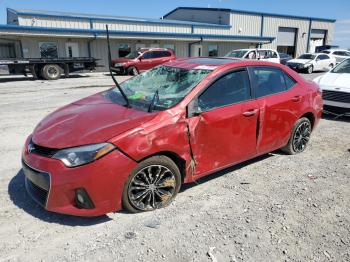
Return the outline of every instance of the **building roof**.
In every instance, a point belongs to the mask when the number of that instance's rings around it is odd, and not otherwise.
[[[105,15],[95,14],[73,13],[66,12],[48,11],[43,10],[21,9],[17,9],[7,8],[8,12],[11,12],[18,15],[29,16],[45,17],[64,18],[69,18],[87,20],[92,20],[115,21],[134,22],[147,23],[169,25],[183,25],[210,27],[226,28],[231,26],[225,25],[220,25],[216,24],[195,22],[164,19],[145,18],[124,16],[119,16]]]
[[[233,9],[219,8],[211,8],[191,7],[179,7],[175,9],[164,15],[163,17],[166,17],[175,12],[182,9],[183,10],[191,10],[212,11],[218,11],[227,12],[238,13],[255,15],[264,16],[276,17],[287,18],[297,19],[308,20],[323,21],[327,22],[331,22],[333,23],[337,21],[334,19],[323,18],[311,17],[300,16],[290,15],[272,13],[268,13],[251,11],[237,10]]]
[[[206,40],[211,39],[217,39],[235,41],[233,40],[238,40],[254,42],[259,42],[257,43],[265,42],[267,43],[272,41],[276,38],[274,37],[248,36],[236,35],[209,34],[199,34],[177,33],[150,32],[133,31],[108,30],[111,36],[115,36],[150,37],[157,37],[173,39],[183,38],[191,40],[192,39],[199,40],[205,38]],[[71,34],[75,35],[80,34],[87,34],[91,37],[98,37],[96,36],[105,37],[107,31],[98,29],[87,29],[65,28],[48,27],[30,26],[25,26],[6,24],[8,25],[0,25],[0,30],[8,32],[13,32],[19,34],[30,32],[35,33],[43,33],[59,35],[60,34]]]

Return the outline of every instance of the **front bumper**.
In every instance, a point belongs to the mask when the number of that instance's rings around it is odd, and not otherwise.
[[[111,71],[116,73],[117,74],[123,75],[126,74],[126,69],[123,67],[119,66],[117,67],[111,67]]]
[[[306,70],[307,67],[305,65],[297,64],[288,64],[287,62],[287,66],[293,70],[298,71],[296,72]]]
[[[122,209],[122,195],[125,183],[129,175],[136,166],[138,164],[117,150],[115,150],[98,160],[83,166],[72,168],[68,168],[59,160],[41,156],[33,153],[29,154],[27,148],[30,138],[27,139],[23,153],[23,168],[25,176],[26,186],[27,191],[31,197],[48,211],[79,216],[99,216],[107,213],[116,211]],[[79,207],[76,202],[76,191],[83,188],[88,194],[93,204],[93,208],[88,209]]]

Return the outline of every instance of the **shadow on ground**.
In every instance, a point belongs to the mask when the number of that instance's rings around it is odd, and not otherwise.
[[[233,166],[222,170],[204,177],[199,179],[194,182],[190,184],[184,184],[181,188],[180,192],[183,192],[199,184],[205,183],[214,179],[216,179],[220,177],[229,173],[233,172],[250,165],[257,162],[264,160],[268,158],[273,157],[274,154],[283,154],[283,152],[282,152],[278,150],[278,151],[260,156],[251,160],[249,160],[239,164]],[[249,184],[249,181],[242,181],[239,183],[244,184]]]
[[[0,83],[9,82],[27,81],[47,81],[49,80],[41,79],[35,79],[31,76],[26,76],[28,77],[22,76],[17,76],[19,77],[13,76],[0,76]],[[66,79],[84,78],[90,77],[89,75],[73,74]],[[65,79],[64,75],[63,77],[62,75],[61,79]]]
[[[97,224],[106,222],[112,220],[107,216],[96,217],[90,218],[86,217],[78,217],[58,214],[46,211],[40,206],[34,202],[26,192],[24,184],[24,175],[22,170],[21,170],[13,177],[8,186],[8,191],[10,198],[15,205],[34,217],[46,222],[60,224],[70,226],[89,226]]]

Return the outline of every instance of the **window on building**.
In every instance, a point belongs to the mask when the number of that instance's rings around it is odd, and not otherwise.
[[[246,70],[230,73],[224,76],[211,85],[203,94],[199,97],[198,102],[199,107],[202,112],[207,111],[212,109],[229,105],[245,101],[250,99],[250,83],[248,74]]]
[[[0,58],[16,58],[15,44],[11,43],[0,43]]]
[[[41,58],[58,58],[58,50],[57,43],[53,42],[40,42],[39,45],[40,52]]]
[[[128,44],[120,44],[119,46],[118,53],[119,57],[124,57],[131,53],[131,46]]]
[[[266,67],[252,67],[252,78],[254,85],[255,96],[258,98],[277,93],[281,92],[286,90],[286,86],[285,77],[281,70],[277,69],[278,68]],[[290,82],[289,85],[291,84]]]
[[[209,57],[217,57],[218,55],[218,46],[216,45],[209,45],[208,48],[209,53]]]

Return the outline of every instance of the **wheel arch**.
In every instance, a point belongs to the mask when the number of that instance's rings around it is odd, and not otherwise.
[[[312,112],[308,112],[304,114],[299,118],[299,119],[304,117],[308,119],[311,123],[312,130],[314,128],[315,120],[315,116]]]
[[[137,161],[139,163],[151,157],[158,156],[165,156],[169,158],[176,164],[180,171],[182,181],[180,182],[184,183],[186,176],[186,160],[179,156],[177,153],[169,151],[162,151],[149,155]]]

